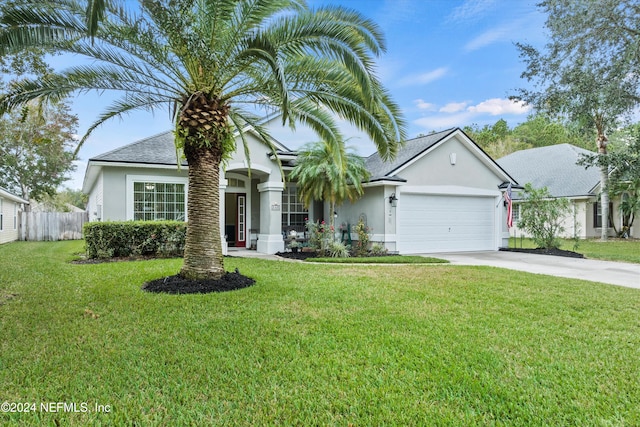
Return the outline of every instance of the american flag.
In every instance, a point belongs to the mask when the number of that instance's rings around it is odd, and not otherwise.
[[[508,229],[510,229],[513,225],[513,221],[512,198],[512,187],[510,182],[504,194],[504,198],[507,205],[507,214],[506,221]]]

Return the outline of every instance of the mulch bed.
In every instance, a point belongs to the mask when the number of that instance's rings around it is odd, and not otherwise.
[[[298,252],[278,252],[274,255],[284,258],[297,260],[301,260],[303,261],[309,258],[313,258],[317,257],[317,253],[315,252],[306,252],[300,251]]]
[[[545,255],[559,256],[575,258],[584,258],[585,255],[571,251],[556,249],[552,249],[538,248],[534,249],[516,248],[500,248],[500,251],[506,251],[526,253]]]
[[[146,283],[142,286],[142,290],[155,293],[182,294],[192,294],[196,293],[201,294],[216,292],[226,292],[245,288],[255,284],[255,280],[251,278],[244,276],[237,270],[234,272],[227,272],[218,280],[209,279],[201,280],[194,280],[186,279],[180,275],[171,276],[151,281]]]

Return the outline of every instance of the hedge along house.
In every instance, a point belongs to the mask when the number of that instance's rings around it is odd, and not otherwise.
[[[222,213],[220,231],[229,247],[254,247],[260,252],[271,254],[285,249],[284,237],[290,230],[303,231],[306,219],[323,220],[335,214],[336,225],[353,226],[362,218],[372,232],[372,241],[381,242],[390,250],[405,253],[420,253],[454,251],[496,250],[508,242],[501,188],[515,181],[458,128],[407,141],[393,162],[385,163],[375,154],[365,159],[372,177],[365,185],[365,195],[353,204],[347,202],[330,212],[329,204],[318,201],[307,210],[299,199],[295,183],[284,182],[276,157],[280,158],[285,175],[295,165],[296,153],[275,140],[276,153],[271,152],[249,129],[245,131],[251,155],[250,162],[245,158],[243,149],[237,150],[225,166],[219,187]],[[178,169],[172,132],[166,132],[133,143],[89,159],[82,190],[89,195],[88,210],[90,220],[158,220],[165,219],[186,220],[187,187],[187,166],[184,162]],[[297,145],[307,141],[296,140],[296,132],[291,132],[291,142]]]
[[[19,239],[19,214],[27,203],[29,202],[0,187],[0,244],[14,241]]]

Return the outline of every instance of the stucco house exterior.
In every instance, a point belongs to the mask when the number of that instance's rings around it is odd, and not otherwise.
[[[329,204],[318,201],[306,210],[298,196],[295,183],[283,182],[282,172],[287,175],[295,163],[297,153],[278,141],[274,141],[275,154],[248,129],[244,135],[249,146],[250,158],[246,160],[239,135],[237,139],[238,149],[224,167],[220,184],[221,216],[220,230],[229,247],[255,248],[260,252],[271,254],[285,249],[284,235],[291,230],[302,231],[306,220],[327,220],[334,214],[336,224],[355,224],[362,218],[372,231],[372,241],[383,243],[389,250],[404,253],[492,250],[507,245],[508,237],[501,188],[516,182],[460,129],[452,129],[407,141],[393,162],[385,163],[375,154],[365,159],[372,177],[365,185],[365,195],[353,204],[347,202],[330,212]],[[87,208],[90,221],[175,219],[187,221],[187,164],[177,165],[172,132],[165,132],[133,143],[89,159],[82,190],[90,196]],[[292,140],[287,143],[300,145],[303,141]],[[278,165],[275,155],[282,161],[282,170]]]
[[[600,171],[593,167],[587,168],[576,164],[583,154],[594,154],[587,150],[568,144],[555,145],[518,151],[497,160],[499,165],[506,170],[522,185],[530,183],[536,188],[547,187],[552,196],[568,198],[571,203],[571,212],[564,220],[563,224],[565,231],[561,237],[572,238],[576,236],[580,238],[600,237],[603,223],[600,212],[601,208],[598,198],[600,191]],[[526,235],[517,225],[520,211],[519,202],[522,198],[518,193],[514,193],[514,227],[511,232],[515,236]],[[610,207],[615,224],[619,230],[622,219],[620,209],[620,199],[611,200]],[[637,225],[631,229],[631,237],[640,237],[640,232]],[[608,235],[615,236],[613,228],[608,226]]]
[[[23,209],[24,205],[29,202],[19,197],[0,187],[0,244],[1,244],[18,240],[19,236],[19,214]]]

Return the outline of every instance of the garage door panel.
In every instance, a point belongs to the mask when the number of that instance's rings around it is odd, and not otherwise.
[[[459,251],[490,250],[495,249],[495,206],[493,197],[469,197],[454,195],[434,195],[404,194],[398,207],[400,211],[398,232],[401,252],[408,253]]]

